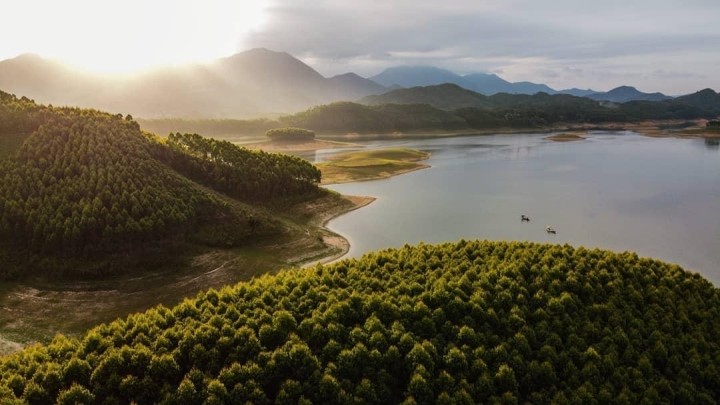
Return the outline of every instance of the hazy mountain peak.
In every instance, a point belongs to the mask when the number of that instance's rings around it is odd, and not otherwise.
[[[37,54],[33,53],[22,53],[14,58],[8,59],[11,60],[20,61],[33,62],[42,61],[46,61],[46,59]]]
[[[623,92],[627,91],[640,92],[635,87],[626,85],[621,85],[609,91],[608,92],[608,93],[615,92]]]
[[[416,65],[407,65],[388,68],[379,74],[371,77],[370,79],[385,86],[399,85],[405,87],[423,86],[447,83],[455,83],[467,89],[469,85],[462,76],[456,74],[448,70],[432,66]]]
[[[346,72],[348,73],[340,74],[331,77],[330,79],[341,79],[360,80],[369,80],[353,72]]]

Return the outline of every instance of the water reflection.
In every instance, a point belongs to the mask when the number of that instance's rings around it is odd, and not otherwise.
[[[704,138],[704,143],[706,148],[712,150],[716,150],[720,149],[720,138]]]
[[[677,263],[701,273],[717,284],[720,280],[720,216],[707,216],[717,208],[720,197],[720,160],[704,149],[718,150],[718,140],[707,140],[702,148],[699,142],[672,138],[661,139],[644,137],[631,133],[596,132],[583,141],[562,143],[546,141],[543,134],[486,136],[398,141],[372,141],[371,148],[401,146],[431,151],[430,168],[385,180],[338,185],[329,187],[344,194],[373,196],[379,198],[373,204],[335,219],[327,226],[350,239],[351,245],[350,256],[358,256],[367,251],[409,243],[453,241],[462,238],[539,241],[605,248],[619,251],[632,250],[642,255]],[[519,220],[520,214],[529,215],[533,222],[523,224]],[[543,229],[549,225],[556,229],[558,235],[548,235]]]

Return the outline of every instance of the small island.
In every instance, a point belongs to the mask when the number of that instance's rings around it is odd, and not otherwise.
[[[340,154],[330,157],[328,161],[316,164],[322,173],[322,184],[332,184],[381,179],[429,167],[431,166],[417,162],[430,158],[429,152],[406,148],[386,148],[374,150],[364,150]]]
[[[543,138],[545,139],[557,142],[568,142],[584,140],[587,138],[579,133],[562,133],[554,135]]]

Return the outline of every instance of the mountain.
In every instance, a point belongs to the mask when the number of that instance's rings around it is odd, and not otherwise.
[[[689,105],[698,108],[706,110],[715,115],[720,117],[720,94],[709,88],[694,93],[678,97],[674,99],[675,102]]]
[[[518,94],[535,94],[539,93],[556,94],[557,91],[544,84],[540,84],[524,81],[522,82],[516,82],[512,83],[513,87],[511,93]]]
[[[480,73],[474,73],[464,76],[464,79],[471,83],[471,87],[465,87],[469,89],[485,95],[492,95],[498,93],[515,93],[513,86],[513,84],[501,78],[494,74]]]
[[[449,83],[486,95],[491,95],[499,93],[520,94],[532,94],[543,92],[550,94],[556,94],[555,90],[546,85],[529,82],[521,82],[511,83],[494,74],[484,73],[474,73],[462,76],[448,70],[430,66],[400,66],[386,69],[381,73],[369,78],[388,87],[393,86],[401,86],[405,88],[423,86],[429,86]]]
[[[411,87],[435,85],[447,83],[455,84],[468,89],[472,89],[473,84],[461,76],[448,70],[430,66],[399,66],[385,69],[384,71],[377,75],[370,77],[371,80],[388,87],[396,85],[404,87]]]
[[[585,96],[598,101],[608,101],[620,103],[631,101],[659,101],[672,99],[673,98],[658,92],[654,93],[644,93],[631,86],[621,86],[606,92],[599,92]]]
[[[259,48],[243,52],[205,64],[190,64],[174,67],[166,67],[130,76],[117,76],[90,74],[72,69],[59,63],[33,55],[24,55],[0,62],[0,88],[46,103],[96,108],[125,113],[147,118],[170,117],[207,118],[234,118],[293,112],[319,104],[342,100],[351,100],[387,91],[383,86],[353,74],[326,78],[301,61],[286,53]]]
[[[561,90],[556,93],[561,94],[565,94],[572,95],[578,97],[586,97],[592,94],[598,93],[598,92],[591,89],[584,89],[586,90],[575,88],[570,88],[572,89],[567,89]]]
[[[363,104],[373,105],[390,104],[427,104],[443,110],[451,110],[468,107],[487,108],[491,107],[491,103],[488,100],[487,96],[466,89],[455,84],[446,83],[440,85],[408,88],[396,90],[379,95],[373,95],[362,98],[359,102]]]
[[[502,108],[554,108],[558,106],[564,106],[571,105],[577,108],[591,109],[599,106],[598,101],[562,94],[551,95],[545,92],[541,92],[533,94],[513,94],[506,92],[501,92],[488,96],[466,89],[454,84],[441,84],[443,85],[423,86],[396,90],[379,95],[368,96],[360,99],[360,103],[371,105],[396,104],[427,104],[436,108],[449,111],[465,108],[497,109]]]
[[[472,83],[472,90],[485,95],[491,95],[499,93],[518,94],[534,94],[542,92],[550,94],[556,94],[555,90],[544,84],[538,84],[526,81],[520,82],[509,82],[501,78],[494,74],[482,73],[475,73],[464,76],[465,79]]]
[[[381,94],[388,91],[388,88],[380,84],[369,79],[364,78],[354,73],[352,72],[334,76],[328,79],[332,84],[333,91],[337,94],[339,98],[343,97],[348,100],[356,100],[369,95],[377,94]]]

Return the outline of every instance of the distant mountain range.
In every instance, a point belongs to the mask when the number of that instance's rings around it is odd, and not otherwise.
[[[387,99],[410,96],[399,96],[395,91],[405,88],[451,84],[468,91],[451,90],[452,99],[440,100],[435,97],[434,104],[439,108],[450,106],[480,106],[484,103],[477,95],[514,94],[566,94],[595,100],[619,103],[638,100],[658,101],[672,98],[660,93],[643,93],[632,87],[622,86],[607,92],[577,89],[556,90],[544,84],[528,82],[509,82],[494,74],[486,73],[474,73],[462,76],[449,70],[426,66],[402,66],[389,68],[368,79],[351,72],[327,78],[306,64],[287,53],[258,48],[208,63],[162,68],[131,76],[117,76],[89,74],[72,69],[60,63],[29,54],[0,62],[0,89],[44,103],[90,107],[148,118],[176,117],[195,118],[242,118],[286,114],[329,102],[362,100],[373,105],[384,98],[365,97],[391,92]],[[419,97],[420,90],[415,90],[411,97]]]
[[[570,94],[550,94],[542,92],[533,95],[521,94],[498,93],[488,96],[466,89],[456,84],[445,84],[398,89],[379,95],[373,95],[362,98],[359,102],[366,105],[407,104],[426,104],[445,111],[452,111],[467,108],[485,109],[522,108],[539,108],[578,109],[588,111],[604,107],[614,108],[606,105],[609,98],[621,99],[623,97],[644,96],[633,88],[619,88],[607,93],[594,93],[587,97],[574,96]],[[666,110],[691,112],[697,116],[710,116],[720,113],[720,96],[711,89],[706,89],[699,92],[675,98],[647,95],[658,98],[654,100],[623,100],[623,106],[633,113],[642,113],[656,118],[675,117]]]
[[[159,69],[133,76],[124,77],[88,74],[71,69],[60,63],[29,54],[0,62],[0,89],[45,103],[89,107],[131,114],[148,118],[158,117],[237,118],[294,112],[319,104],[342,100],[353,100],[369,95],[387,91],[386,87],[352,73],[326,78],[306,64],[286,53],[260,49],[254,49],[206,64],[194,64]]]
[[[449,83],[486,95],[490,95],[498,93],[521,94],[534,94],[540,92],[546,92],[553,95],[558,92],[545,85],[528,82],[511,83],[494,74],[482,73],[475,73],[462,76],[448,70],[429,66],[400,66],[386,69],[380,74],[370,77],[370,79],[387,87],[396,86],[408,87],[427,86]]]
[[[485,95],[492,95],[500,93],[517,94],[534,94],[542,92],[549,94],[567,94],[580,97],[588,97],[600,101],[623,102],[638,100],[657,101],[673,98],[659,93],[643,93],[631,86],[621,86],[607,92],[599,92],[589,89],[584,90],[575,88],[562,90],[556,90],[546,85],[524,81],[515,83],[507,81],[494,74],[486,73],[475,73],[462,76],[448,70],[429,66],[401,66],[387,69],[381,73],[370,78],[370,79],[387,87],[393,86],[412,87],[437,85],[447,83],[455,84],[463,88]]]

